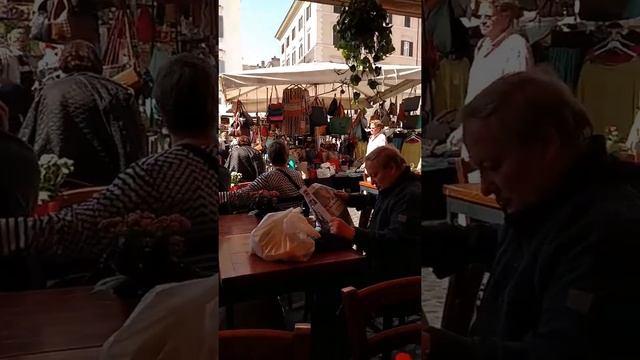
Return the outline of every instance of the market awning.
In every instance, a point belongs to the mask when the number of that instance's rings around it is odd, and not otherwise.
[[[330,100],[335,95],[339,96],[339,90],[341,86],[348,87],[351,74],[346,64],[326,63],[306,63],[293,66],[278,67],[250,70],[232,74],[220,74],[220,84],[226,102],[232,102],[239,98],[247,107],[249,111],[265,111],[274,85],[281,97],[285,88],[294,84],[298,84],[308,88],[310,95],[320,94],[320,97]],[[418,87],[421,79],[421,70],[419,66],[394,65],[381,65],[382,73],[377,79],[382,85],[382,91],[380,95],[382,99],[397,95],[401,92],[414,87]],[[374,97],[374,92],[368,88],[365,80],[352,90],[360,92],[363,100]],[[347,106],[347,94],[343,94],[344,105]],[[275,94],[272,99],[275,103]]]

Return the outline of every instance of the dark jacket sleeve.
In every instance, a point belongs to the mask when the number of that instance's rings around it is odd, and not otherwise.
[[[490,267],[497,251],[499,225],[481,224],[474,224],[464,227],[455,225],[445,222],[423,224],[421,232],[421,244],[422,266],[432,268],[435,275],[439,278],[444,278],[464,269],[470,264],[481,264]]]
[[[367,251],[371,243],[392,243],[401,244],[400,239],[415,238],[417,239],[419,235],[421,218],[420,195],[412,192],[406,192],[394,199],[393,208],[390,214],[393,214],[388,227],[382,229],[372,230],[357,227],[355,235],[354,242],[360,249]],[[362,198],[361,202],[371,201],[375,196],[367,194]]]
[[[355,193],[349,195],[349,199],[347,205],[349,207],[356,208],[357,210],[361,210],[367,207],[374,207],[377,197],[377,196],[369,193],[365,194],[359,194]]]
[[[640,289],[632,285],[640,276],[636,258],[637,240],[640,236],[640,232],[634,222],[622,223],[618,220],[610,219],[605,226],[573,235],[571,240],[560,239],[555,252],[558,256],[550,257],[546,267],[550,271],[540,283],[541,309],[531,309],[540,312],[535,329],[525,336],[522,341],[500,341],[490,338],[465,338],[434,328],[430,329],[433,350],[429,358],[433,360],[457,358],[490,360],[494,359],[515,360],[526,359],[536,360],[559,359],[640,359],[640,348],[636,344],[637,325],[640,320]]]

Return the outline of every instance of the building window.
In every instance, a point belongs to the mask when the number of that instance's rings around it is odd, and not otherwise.
[[[405,16],[404,21],[404,26],[408,28],[412,27],[411,26],[411,18],[409,16]]]
[[[339,40],[339,37],[337,32],[335,31],[337,30],[333,30],[333,44],[334,46],[338,44]]]
[[[301,60],[302,58],[304,53],[303,46],[304,45],[300,44],[298,54],[298,56]]]
[[[387,20],[386,21],[388,25],[393,24],[393,16],[392,14],[388,14],[387,16]]]
[[[340,14],[342,10],[343,6],[339,5],[334,5],[333,8],[333,12],[337,14]]]
[[[311,16],[311,5],[309,5],[308,7],[307,5],[306,12],[306,20],[309,20]]]
[[[218,34],[219,38],[223,38],[224,37],[224,33],[223,28],[224,30],[223,21],[223,16],[220,15],[219,18],[218,29],[219,33]]]
[[[413,55],[413,42],[407,41],[401,41],[401,55],[403,56],[407,56],[412,57]]]
[[[292,29],[291,35],[291,39],[294,40],[295,40],[296,34],[296,29],[294,26]]]
[[[288,36],[286,39],[286,48],[288,48],[290,44],[290,40]]]
[[[221,74],[225,73],[225,62],[223,60],[219,60],[219,73]]]
[[[302,15],[299,19],[298,24],[298,31],[301,32],[302,32],[303,28],[303,19]]]
[[[307,50],[310,50],[311,48],[311,34],[309,33],[307,33]]]
[[[281,43],[281,53],[284,54],[285,48],[284,42],[282,45]]]
[[[292,53],[292,65],[295,65],[296,63],[296,54],[295,49]]]

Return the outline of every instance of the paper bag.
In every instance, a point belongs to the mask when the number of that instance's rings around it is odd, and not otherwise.
[[[178,283],[164,284],[155,287],[146,294],[122,327],[107,340],[101,349],[100,360],[157,360],[182,359],[205,360],[218,359],[218,342],[217,338],[219,325],[218,306],[218,294],[219,276],[210,277]]]

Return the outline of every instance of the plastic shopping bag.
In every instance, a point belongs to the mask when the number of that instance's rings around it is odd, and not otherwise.
[[[219,325],[218,306],[218,294],[219,276],[215,276],[207,278],[156,286],[145,295],[123,326],[106,341],[101,350],[100,360],[159,360],[182,359],[206,360],[218,359],[218,329]]]
[[[320,235],[309,223],[306,218],[302,215],[302,209],[297,208],[284,211],[271,213],[267,214],[256,228],[252,231],[250,236],[251,242],[251,252],[268,261],[280,260],[289,261],[305,261],[309,259],[315,250],[315,243],[314,239],[318,239]]]

